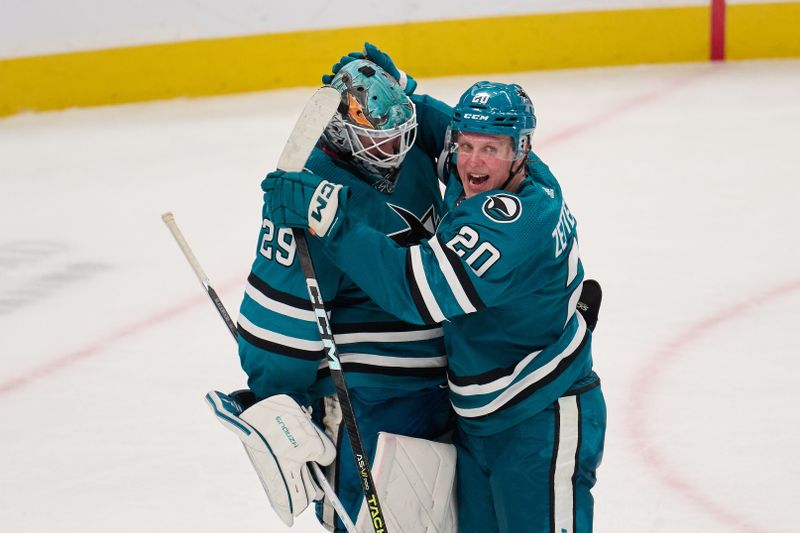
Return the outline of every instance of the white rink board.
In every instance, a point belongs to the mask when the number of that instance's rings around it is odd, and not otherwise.
[[[491,2],[466,2],[455,0],[424,2],[409,0],[386,2],[378,0],[301,0],[279,3],[260,0],[230,0],[224,3],[217,0],[142,0],[135,2],[119,0],[7,0],[0,3],[0,59],[6,58],[166,42],[257,34],[435,20],[538,13],[696,5],[706,5],[708,0],[495,0]]]

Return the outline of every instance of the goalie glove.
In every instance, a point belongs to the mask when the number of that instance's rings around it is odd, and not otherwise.
[[[307,462],[314,461],[321,465],[330,465],[336,457],[335,447],[326,434],[312,423],[308,414],[288,395],[276,395],[263,400],[244,410],[233,397],[217,391],[211,391],[206,396],[206,400],[219,421],[240,438],[272,506],[286,526],[292,526],[294,519],[313,501],[322,498],[323,494],[311,475]]]
[[[348,193],[349,189],[345,186],[324,180],[309,172],[286,172],[279,170],[267,175],[263,183],[265,214],[276,226],[306,228],[313,234],[321,238],[334,236],[340,226],[346,212]]]
[[[417,86],[417,82],[403,71],[397,68],[390,56],[369,42],[365,42],[363,51],[357,52],[353,52],[341,57],[339,61],[332,66],[332,74],[324,74],[321,81],[328,86],[335,76],[343,66],[357,59],[365,59],[374,63],[385,70],[389,74],[393,76],[408,97],[413,94]]]

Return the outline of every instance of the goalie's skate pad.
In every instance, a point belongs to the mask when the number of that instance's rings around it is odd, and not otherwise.
[[[457,529],[455,486],[456,451],[454,445],[381,432],[378,436],[375,458],[373,462],[373,474],[389,531],[431,533],[455,533]],[[370,509],[366,503],[361,507],[356,525],[358,532],[372,531]]]

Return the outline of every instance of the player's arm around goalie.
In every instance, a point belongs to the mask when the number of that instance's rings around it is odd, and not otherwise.
[[[554,261],[552,238],[538,244],[527,236],[544,232],[549,236],[561,216],[562,200],[559,194],[552,197],[531,181],[524,182],[520,194],[489,192],[464,200],[443,218],[434,236],[414,246],[403,247],[371,228],[347,216],[347,188],[326,181],[310,173],[288,173],[276,172],[268,178],[265,202],[277,224],[308,228],[321,239],[330,258],[380,305],[403,320],[415,323],[435,323],[516,300],[522,287],[526,293],[533,293],[549,278],[544,272],[562,260]],[[535,156],[531,155],[531,167],[547,167]]]

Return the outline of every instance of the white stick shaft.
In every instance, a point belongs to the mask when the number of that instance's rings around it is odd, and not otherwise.
[[[204,287],[208,287],[209,282],[208,278],[177,225],[172,212],[165,212],[161,217],[173,236],[185,257],[201,283]]]
[[[172,212],[167,212],[161,215],[163,221],[169,229],[187,260],[200,281],[208,293],[235,339],[237,339],[237,331],[224,306],[210,286],[209,280],[177,225]],[[339,515],[348,533],[357,533],[355,526],[335,492],[328,482],[317,462],[311,462],[312,469],[318,482],[335,510]]]
[[[318,463],[312,461],[310,463],[317,482],[318,482],[328,498],[330,502],[342,521],[346,529],[350,533],[357,533],[356,528],[343,506],[343,505],[328,482],[321,469]]]

